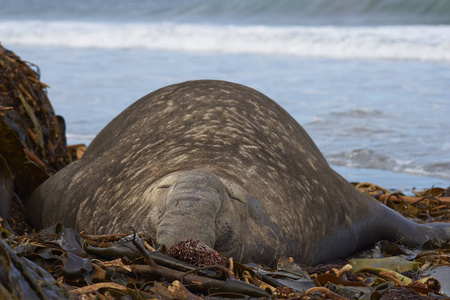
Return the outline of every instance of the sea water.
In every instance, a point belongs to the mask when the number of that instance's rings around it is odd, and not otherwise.
[[[48,94],[56,112],[66,118],[69,143],[89,143],[108,122],[134,101],[154,90],[170,84],[193,79],[218,79],[236,82],[255,88],[272,98],[290,113],[309,133],[329,162],[338,172],[351,181],[371,181],[389,188],[411,189],[435,186],[448,187],[450,180],[450,1],[382,0],[322,0],[304,1],[238,0],[220,1],[210,0],[138,1],[0,0],[0,43],[23,58],[39,66],[42,81],[49,85]]]

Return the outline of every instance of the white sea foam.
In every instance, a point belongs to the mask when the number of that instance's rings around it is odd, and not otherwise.
[[[235,26],[175,23],[107,23],[64,21],[0,21],[0,39],[4,45],[49,46],[114,49],[127,48],[137,48],[153,50],[192,51],[230,53],[242,53],[276,55],[288,55],[312,57],[386,59],[403,60],[425,60],[450,61],[450,26],[380,26],[376,27],[298,26]]]
[[[95,135],[87,134],[81,135],[83,134],[75,134],[67,133],[66,136],[67,139],[74,140],[93,140],[95,137]]]
[[[366,168],[387,170],[422,176],[437,176],[443,178],[450,179],[450,163],[446,162],[440,163],[435,163],[431,162],[427,163],[419,163],[411,159],[401,159],[389,156],[385,154],[378,153],[377,151],[366,149],[354,149],[356,150],[338,153],[330,155],[325,155],[329,163],[338,166],[344,166],[350,168]]]

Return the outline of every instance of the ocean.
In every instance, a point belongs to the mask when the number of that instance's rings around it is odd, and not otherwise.
[[[4,47],[13,51],[23,59],[39,66],[42,81],[49,85],[48,94],[56,112],[66,119],[68,144],[89,143],[108,122],[130,104],[150,92],[167,85],[192,79],[217,79],[237,82],[259,90],[279,103],[306,129],[332,166],[350,181],[368,181],[393,189],[428,188],[432,186],[448,187],[450,181],[450,0],[277,0],[174,0],[170,1],[68,0],[0,0],[0,41]]]

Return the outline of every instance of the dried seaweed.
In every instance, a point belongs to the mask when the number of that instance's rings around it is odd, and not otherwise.
[[[2,210],[10,208],[14,210],[9,221],[15,230],[21,231],[28,227],[24,221],[23,203],[27,201],[35,189],[52,174],[71,162],[81,157],[85,148],[84,144],[67,147],[64,129],[64,121],[62,117],[56,116],[46,93],[47,86],[39,80],[40,75],[38,66],[23,61],[11,51],[4,49],[0,43],[0,154],[3,158],[1,184],[6,184],[6,168],[10,171],[13,180],[14,192],[13,197],[7,196],[2,188],[5,198],[2,202]],[[1,211],[3,216],[7,218],[10,213]]]
[[[203,242],[198,240],[188,239],[188,240],[176,243],[170,247],[167,251],[167,255],[175,258],[180,260],[184,262],[193,264],[197,266],[210,265],[225,265],[227,261],[225,258],[221,257],[217,251],[209,247]]]
[[[391,192],[375,184],[369,183],[353,183],[356,188],[363,192],[372,196],[379,201],[400,213],[404,216],[418,222],[450,222],[450,197],[445,193],[446,189],[434,187],[423,191],[416,191],[414,196],[406,196],[399,192]]]
[[[0,117],[8,127],[12,129],[26,150],[36,156],[32,158],[38,165],[44,168],[47,173],[52,174],[66,165],[71,161],[67,153],[65,137],[65,133],[61,130],[59,121],[46,94],[46,89],[49,87],[40,81],[40,75],[38,67],[30,63],[26,63],[11,51],[4,48],[0,45]]]

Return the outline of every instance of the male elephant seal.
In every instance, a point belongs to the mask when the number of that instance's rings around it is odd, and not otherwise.
[[[130,226],[148,233],[161,245],[171,246],[175,242],[190,238],[199,239],[226,255],[242,261],[252,260],[271,265],[281,256],[288,255],[305,264],[316,264],[344,257],[381,239],[398,240],[414,245],[433,237],[450,238],[450,227],[444,224],[422,225],[411,222],[361,192],[332,170],[314,143],[301,126],[282,108],[266,96],[248,87],[228,82],[203,80],[177,84],[160,89],[138,100],[107,125],[92,142],[82,158],[67,166],[40,186],[33,195],[28,207],[28,219],[33,226],[42,227],[61,222],[68,226],[94,234],[102,234],[127,231]]]

